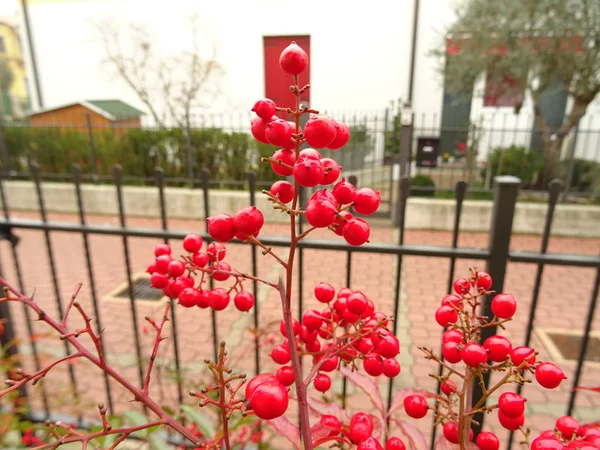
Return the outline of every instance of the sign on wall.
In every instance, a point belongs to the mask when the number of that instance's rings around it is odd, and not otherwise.
[[[437,162],[439,155],[439,151],[440,139],[437,137],[419,137],[417,141],[417,148],[416,163],[417,167],[437,167]]]

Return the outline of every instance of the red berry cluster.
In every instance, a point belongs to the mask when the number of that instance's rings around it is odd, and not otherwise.
[[[175,260],[172,256],[172,248],[166,244],[157,244],[154,250],[155,260],[147,268],[147,272],[151,274],[150,282],[152,287],[163,290],[165,296],[173,299],[177,298],[180,305],[187,308],[196,306],[202,308],[211,308],[215,310],[223,310],[229,305],[231,293],[235,291],[234,302],[236,308],[241,311],[248,311],[253,307],[255,300],[253,294],[243,289],[241,274],[233,273],[230,265],[224,261],[226,254],[226,249],[224,245],[218,242],[208,244],[205,251],[201,251],[203,244],[203,239],[196,234],[190,233],[183,240],[183,249],[189,254]],[[217,287],[211,290],[204,287],[209,278],[221,282],[234,278],[234,284],[229,288]],[[195,279],[199,274],[200,280]]]
[[[562,416],[556,420],[555,429],[543,431],[540,436],[533,440],[530,447],[531,450],[558,450],[567,449],[594,450],[600,448],[600,428],[592,425],[586,426],[581,426],[577,420],[570,416]]]
[[[400,350],[400,343],[388,328],[389,318],[381,312],[376,312],[373,302],[361,292],[342,287],[337,293],[331,284],[321,282],[314,287],[314,294],[317,300],[327,306],[321,311],[313,309],[304,312],[301,322],[294,320],[293,326],[295,343],[301,355],[312,356],[313,366],[319,369],[312,383],[317,390],[324,393],[331,387],[331,379],[327,373],[336,370],[341,362],[355,366],[356,361],[362,360],[365,372],[373,376],[384,375],[388,377],[396,377],[401,370],[396,358]],[[280,331],[284,338],[283,342],[274,346],[271,352],[271,357],[276,364],[284,365],[276,373],[277,378],[284,386],[290,386],[295,382],[292,367],[287,365],[290,361],[289,338],[286,333],[285,324],[281,320]]]
[[[442,359],[430,350],[422,348],[428,358],[444,365],[447,373],[442,377],[434,376],[441,383],[441,390],[444,395],[435,412],[443,426],[443,435],[452,443],[464,442],[460,431],[463,419],[456,414],[456,403],[463,401],[456,381],[471,383],[491,371],[504,372],[505,376],[498,385],[487,390],[492,392],[503,384],[512,382],[523,384],[528,381],[527,374],[533,374],[540,385],[548,389],[556,388],[566,377],[560,368],[551,362],[536,362],[536,353],[534,349],[524,346],[514,346],[507,337],[496,335],[489,337],[480,345],[481,328],[494,325],[504,328],[503,324],[511,320],[517,309],[517,302],[511,294],[497,294],[492,298],[491,307],[494,317],[490,318],[478,315],[479,297],[491,294],[492,280],[488,273],[472,271],[470,278],[460,278],[454,281],[453,286],[455,293],[444,296],[434,318],[440,326],[447,328],[442,335]],[[524,425],[526,398],[514,392],[505,392],[499,396],[497,404],[491,406],[475,405],[473,412],[488,412],[496,408],[499,423],[508,430],[517,430]],[[414,418],[424,417],[429,409],[426,399],[420,395],[411,395],[404,400],[405,409],[408,415]],[[475,442],[481,450],[497,450],[499,446],[498,438],[491,432],[481,432]],[[473,434],[469,427],[467,439],[472,440]],[[463,367],[453,366],[464,362]]]
[[[248,241],[257,237],[264,223],[264,218],[262,212],[255,207],[246,207],[237,211],[233,217],[227,214],[223,213],[212,216],[207,219],[208,225],[208,232],[217,242],[230,242],[234,237],[242,241]]]
[[[28,427],[23,433],[21,440],[22,444],[26,447],[38,447],[43,445],[44,443],[35,433],[34,429]]]

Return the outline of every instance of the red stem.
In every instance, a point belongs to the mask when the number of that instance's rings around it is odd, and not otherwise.
[[[144,394],[148,394],[151,379],[151,375],[156,357],[157,355],[160,343],[163,339],[162,338],[162,331],[166,322],[168,321],[168,314],[171,304],[170,302],[166,302],[164,314],[162,319],[160,325],[156,325],[154,321],[152,321],[147,318],[147,321],[155,328],[156,332],[156,336],[154,345],[148,366],[145,378],[143,390]]]

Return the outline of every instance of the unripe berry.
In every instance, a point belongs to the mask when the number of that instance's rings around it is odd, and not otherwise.
[[[304,128],[304,136],[307,142],[311,147],[318,148],[324,148],[331,144],[336,136],[337,132],[334,120],[326,116],[312,116],[307,122]]]
[[[525,405],[526,399],[520,395],[515,393],[510,392],[506,392],[501,394],[498,400],[498,406],[500,411],[508,417],[513,418],[517,418],[524,414],[525,409]]]
[[[469,292],[470,290],[471,285],[470,285],[469,281],[464,278],[457,278],[453,283],[453,287],[454,291],[458,294],[465,294]]]
[[[543,387],[547,389],[553,389],[559,386],[562,380],[567,378],[564,373],[556,364],[549,362],[544,362],[537,365],[535,373],[535,377],[538,383]]]
[[[228,242],[232,240],[236,233],[233,222],[233,218],[229,215],[224,213],[212,216],[207,219],[208,225],[208,231],[211,236],[217,241],[222,242]]]
[[[284,386],[291,386],[294,382],[294,374],[292,366],[282,366],[277,370],[276,375],[277,380]]]
[[[335,290],[331,284],[324,282],[320,282],[315,286],[314,291],[315,298],[322,303],[329,303],[334,298],[335,294]]]
[[[321,182],[323,175],[323,167],[320,160],[305,157],[301,157],[294,163],[293,174],[297,182],[301,185],[307,187],[313,187],[317,185]]]
[[[350,218],[345,224],[343,228],[343,236],[347,243],[353,246],[359,246],[365,243],[369,240],[370,234],[370,227],[368,223],[363,220],[359,218]]]
[[[278,119],[276,115],[267,120],[263,119],[259,117],[253,118],[251,121],[251,133],[254,138],[260,142],[266,144],[270,144],[266,137],[267,124],[273,120]]]
[[[292,137],[295,130],[288,121],[279,118],[269,122],[266,126],[265,137],[270,144],[286,148],[290,148],[293,146]]]
[[[194,233],[189,233],[183,240],[183,246],[186,251],[190,253],[194,253],[198,252],[201,248],[203,244],[203,239],[198,235]]]
[[[222,288],[216,288],[212,290],[211,289],[208,299],[209,304],[211,308],[218,311],[223,310],[229,305],[230,297],[226,289]]]
[[[166,274],[168,270],[169,265],[173,260],[171,256],[166,254],[164,254],[157,257],[156,257],[154,265],[155,265],[155,271],[158,273]]]
[[[245,388],[245,397],[247,400],[251,397],[255,390],[260,384],[271,381],[277,381],[277,378],[273,374],[269,373],[262,373],[252,378],[247,384]]]
[[[380,355],[376,354],[368,354],[363,361],[363,367],[366,373],[372,376],[379,376],[383,373],[384,367],[384,362]]]
[[[307,329],[312,330],[319,330],[323,322],[323,317],[318,311],[314,310],[308,310],[303,314],[302,323]]]
[[[336,199],[340,204],[349,204],[353,202],[356,196],[356,190],[355,186],[344,178],[342,180],[335,184],[333,188],[332,193]]]
[[[322,158],[321,163],[324,169],[323,177],[319,184],[324,185],[328,185],[332,184],[338,180],[342,168],[335,160],[328,158]]]
[[[249,400],[252,408],[256,416],[264,420],[270,420],[279,417],[285,413],[288,407],[289,402],[288,393],[288,389],[282,385],[278,380],[273,381],[267,381],[257,386]]]
[[[226,255],[226,247],[222,243],[218,242],[213,242],[207,245],[207,255],[210,260],[213,261],[219,260],[220,261],[224,259]]]
[[[390,437],[387,441],[386,443],[385,450],[405,450],[406,448],[405,444],[404,443],[400,438],[396,437]]]
[[[361,188],[356,191],[354,202],[354,208],[357,213],[364,215],[370,215],[374,213],[378,208],[380,203],[380,192],[374,190],[369,188]]]
[[[514,298],[511,294],[498,294],[492,299],[491,306],[492,311],[498,318],[503,319],[507,319],[511,318],[515,314],[517,306],[516,300]]]
[[[535,363],[536,359],[535,353],[533,349],[525,346],[519,346],[514,348],[511,352],[510,357],[513,364],[517,367],[523,365],[521,368],[522,370],[531,366]],[[523,363],[526,361],[525,365]]]
[[[481,364],[484,364],[487,360],[487,353],[483,347],[479,344],[472,342],[466,344],[462,350],[461,355],[462,360],[470,367],[477,367]]]
[[[291,202],[294,197],[294,186],[290,183],[286,181],[281,180],[276,182],[272,185],[270,189],[270,193],[277,197],[281,203],[285,204]]]
[[[257,208],[253,206],[249,206],[241,209],[236,212],[233,218],[233,225],[237,233],[241,233],[242,235],[249,236],[259,232],[264,224],[264,217],[261,211]]]
[[[284,49],[280,56],[279,61],[280,66],[284,72],[294,75],[297,75],[304,71],[308,64],[308,54],[303,50],[293,41],[289,46]]]
[[[442,327],[446,327],[452,323],[455,323],[458,319],[458,312],[451,307],[452,306],[442,306],[437,309],[435,313],[435,318],[437,323]]]
[[[154,254],[157,258],[162,255],[171,255],[172,249],[171,251],[171,247],[167,244],[157,244],[154,249]]]
[[[483,431],[477,436],[476,443],[480,450],[498,450],[500,445],[499,441],[496,435],[490,432]]]
[[[159,273],[156,272],[152,274],[150,281],[152,287],[158,289],[164,289],[169,283],[169,279],[166,275]]]
[[[524,415],[519,416],[515,418],[508,417],[500,410],[498,410],[498,419],[501,425],[506,429],[514,431],[520,428],[524,423]]]
[[[256,113],[257,116],[266,121],[270,120],[274,116],[276,112],[276,104],[270,99],[266,98],[257,101],[253,106],[252,111]]]
[[[184,289],[178,297],[178,303],[184,307],[188,308],[192,307],[196,305],[197,298],[200,294],[197,289],[188,287]]]
[[[277,344],[279,345],[274,346],[272,350],[270,355],[274,362],[278,364],[286,364],[290,362],[291,356],[289,345]]]
[[[367,308],[367,298],[360,292],[355,292],[348,297],[346,303],[346,309],[354,314],[359,315],[363,314]]]
[[[442,345],[442,354],[445,360],[453,364],[459,363],[462,359],[459,343],[453,341],[449,341]]]
[[[334,139],[327,147],[332,150],[336,150],[346,145],[350,137],[350,132],[348,127],[346,124],[336,121],[335,124],[336,131],[336,135]]]
[[[331,386],[331,379],[328,375],[324,374],[318,374],[315,378],[313,383],[315,387],[318,391],[323,393],[329,390]]]
[[[397,360],[390,358],[392,359],[388,359],[384,360],[383,374],[387,377],[390,378],[394,378],[400,373],[401,369],[400,365]]]
[[[240,311],[245,312],[249,311],[254,305],[255,301],[253,294],[247,291],[240,291],[235,295],[234,300],[234,304],[236,308]]]
[[[489,359],[494,362],[504,362],[512,350],[512,345],[510,341],[506,338],[502,336],[492,336],[484,341],[484,348],[487,350]]]
[[[272,159],[276,161],[281,161],[281,163],[291,167],[287,167],[274,162],[271,165],[273,171],[277,174],[283,176],[291,176],[293,173],[293,167],[296,161],[295,152],[291,150],[283,148],[273,153]]]
[[[427,413],[428,409],[428,405],[426,399],[421,395],[417,394],[413,394],[408,396],[404,398],[404,407],[407,413],[410,417],[418,419],[424,417]]]
[[[571,416],[562,416],[556,420],[555,427],[561,434],[564,439],[569,440],[575,435],[579,432],[580,426],[579,422]]]

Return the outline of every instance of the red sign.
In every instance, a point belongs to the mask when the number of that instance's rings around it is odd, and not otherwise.
[[[289,89],[293,82],[292,76],[282,71],[279,65],[279,57],[282,51],[294,40],[309,56],[309,63],[307,68],[299,77],[300,87],[310,83],[310,36],[263,36],[264,54],[265,88],[265,97],[272,99],[278,106],[295,108],[295,98]],[[303,104],[309,106],[310,102],[310,90],[306,90],[301,96],[300,99]]]

